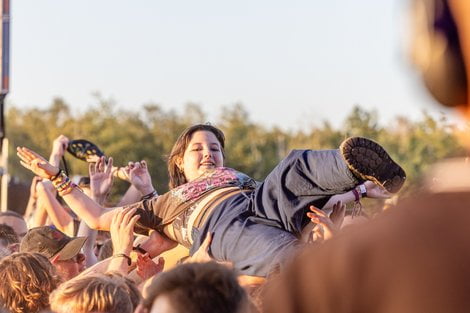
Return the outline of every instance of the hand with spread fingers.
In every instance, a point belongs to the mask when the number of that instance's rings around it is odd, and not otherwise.
[[[40,177],[44,179],[49,179],[54,176],[58,174],[60,170],[58,167],[52,165],[43,157],[32,150],[25,147],[17,147],[17,155],[20,159],[21,165],[30,170],[35,174]]]
[[[311,222],[315,223],[321,227],[321,230],[319,227],[315,227],[314,232],[316,232],[316,237],[319,239],[326,240],[330,239],[339,231],[340,227],[343,222],[345,213],[346,206],[339,201],[333,206],[333,210],[329,218],[325,212],[320,210],[312,205],[310,207],[311,212],[308,212],[307,215],[311,220]]]
[[[329,217],[335,226],[335,228],[339,230],[341,227],[343,223],[345,217],[346,209],[346,204],[344,204],[340,201],[338,201],[333,207],[333,209]]]
[[[137,269],[136,271],[139,276],[144,280],[146,280],[151,277],[163,271],[164,266],[165,262],[163,257],[158,257],[156,262],[150,258],[149,253],[144,253],[146,254],[139,254],[137,257],[136,266],[137,264]]]
[[[112,186],[114,177],[112,172],[113,164],[113,160],[111,156],[106,162],[106,158],[103,156],[98,159],[97,163],[90,163],[89,165],[90,187],[92,194],[94,200],[101,204],[105,201],[106,198],[109,193]]]
[[[127,177],[129,178],[129,182],[137,188],[142,195],[146,195],[151,193],[155,190],[152,184],[151,178],[146,161],[144,160],[138,162],[129,162],[128,166],[125,167],[125,172]]]

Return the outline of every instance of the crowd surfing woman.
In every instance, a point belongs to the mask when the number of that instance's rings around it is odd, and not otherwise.
[[[215,260],[230,261],[242,275],[265,276],[300,244],[298,238],[304,226],[310,221],[306,216],[310,204],[322,209],[332,208],[338,201],[347,202],[358,200],[362,197],[386,198],[400,189],[406,178],[405,172],[390,157],[380,145],[365,138],[356,137],[345,140],[338,150],[294,150],[272,170],[263,182],[257,183],[245,174],[224,166],[224,149],[225,139],[222,131],[212,125],[200,124],[188,128],[180,136],[173,147],[168,160],[171,191],[159,196],[155,191],[144,197],[140,202],[127,206],[138,217],[135,230],[142,233],[156,230],[191,249],[191,253],[196,252],[208,233],[212,235],[209,253]],[[113,216],[122,208],[103,208],[82,193],[59,168],[51,165],[42,157],[30,149],[19,147],[17,153],[21,160],[21,164],[43,178],[51,180],[67,204],[92,228],[108,230]]]

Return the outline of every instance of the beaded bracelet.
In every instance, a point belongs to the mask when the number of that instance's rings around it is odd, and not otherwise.
[[[70,178],[66,175],[64,171],[60,170],[57,174],[51,177],[51,181],[58,193],[61,197],[66,195],[70,193],[77,185],[72,182]]]
[[[57,174],[54,175],[49,178],[50,181],[56,180],[55,179],[61,174],[62,170],[60,168],[58,172],[57,173]]]
[[[59,195],[62,197],[70,193],[73,189],[77,187],[77,185],[70,181],[70,183],[61,190],[58,190]]]
[[[158,194],[156,190],[153,190],[152,192],[142,197],[141,200],[148,200],[156,196],[158,196]]]
[[[70,179],[66,176],[66,175],[64,171],[60,170],[59,173],[54,176],[50,179],[53,184],[55,188],[57,188],[68,180]]]

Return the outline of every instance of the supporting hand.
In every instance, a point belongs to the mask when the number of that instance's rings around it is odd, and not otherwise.
[[[331,215],[331,218],[327,216],[327,214],[312,205],[310,207],[311,212],[308,212],[307,215],[311,220],[314,223],[321,226],[321,231],[317,228],[317,236],[324,240],[327,240],[333,237],[339,230],[344,218],[346,206],[339,201],[333,206],[333,211]]]
[[[150,257],[148,253],[144,254],[140,254],[138,255],[136,265],[137,263],[137,269],[136,271],[139,276],[144,280],[146,280],[151,277],[163,271],[164,266],[165,262],[163,257],[158,257],[157,262],[154,262]]]
[[[209,251],[210,246],[212,239],[212,235],[211,233],[207,233],[206,237],[199,248],[198,249],[192,256],[187,259],[186,259],[185,263],[203,263],[213,261],[213,258],[210,256]]]
[[[383,199],[387,199],[393,196],[393,194],[392,194],[382,187],[376,184],[371,181],[366,181],[364,184],[366,188],[367,192],[367,197],[372,198]]]
[[[134,236],[133,232],[135,224],[140,217],[140,215],[134,215],[136,208],[125,208],[114,214],[111,222],[110,229],[111,237],[113,245],[113,250],[114,254],[124,254],[128,256],[132,250],[133,244]]]

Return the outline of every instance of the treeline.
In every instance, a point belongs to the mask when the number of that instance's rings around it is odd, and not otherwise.
[[[380,142],[405,169],[409,178],[406,189],[410,192],[419,187],[419,177],[429,165],[445,157],[461,156],[465,155],[465,149],[458,143],[458,131],[443,118],[438,120],[425,113],[420,121],[414,123],[405,117],[398,117],[390,124],[386,126],[379,125],[377,112],[365,110],[358,106],[354,106],[340,129],[335,129],[326,121],[321,125],[299,131],[286,131],[279,128],[267,128],[251,121],[248,113],[240,104],[223,108],[220,119],[210,122],[225,131],[227,142],[226,147],[227,165],[243,172],[261,181],[291,149],[333,149],[338,147],[342,140],[350,136],[364,136]],[[47,109],[23,109],[13,106],[6,112],[7,134],[10,141],[9,171],[12,176],[26,182],[31,181],[31,174],[20,166],[15,154],[15,146],[27,146],[48,157],[52,142],[58,135],[63,134],[72,139],[87,139],[97,144],[109,156],[113,156],[116,165],[126,165],[129,160],[147,160],[157,190],[161,193],[168,190],[167,186],[168,182],[165,159],[178,135],[189,125],[207,121],[206,115],[199,105],[188,104],[182,113],[165,109],[155,104],[144,105],[139,111],[116,109],[111,101],[101,99],[97,105],[82,113],[75,113],[62,99],[56,98]],[[66,154],[67,164],[72,174],[87,175],[87,164]],[[120,184],[116,191],[121,192],[126,188],[125,184]]]

